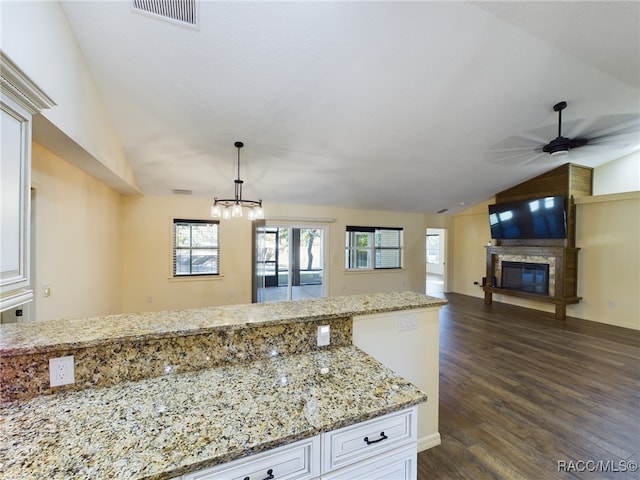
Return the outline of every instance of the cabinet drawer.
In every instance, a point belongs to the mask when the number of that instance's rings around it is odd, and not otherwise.
[[[372,456],[378,455],[406,444],[417,441],[417,407],[407,409],[323,434],[323,474]]]
[[[363,462],[353,465],[322,475],[322,480],[415,480],[417,477],[417,444],[413,443],[409,445],[392,451],[365,462]]]
[[[319,476],[320,464],[320,437],[316,436],[298,442],[244,458],[184,476],[182,480],[262,480],[266,479],[279,480],[296,480],[311,479]]]

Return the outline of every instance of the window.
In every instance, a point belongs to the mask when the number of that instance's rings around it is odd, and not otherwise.
[[[346,231],[345,269],[396,269],[402,267],[403,229],[399,228],[369,227],[347,226]]]
[[[173,276],[177,277],[219,274],[219,225],[217,221],[191,220],[174,219],[174,241],[173,264]]]
[[[426,249],[426,255],[427,263],[434,264],[440,264],[440,234],[427,234]]]

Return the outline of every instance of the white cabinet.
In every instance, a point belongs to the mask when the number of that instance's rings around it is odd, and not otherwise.
[[[417,407],[413,407],[319,435],[287,445],[197,472],[182,476],[182,480],[304,480],[310,479],[333,480],[415,480],[417,476]]]
[[[184,476],[182,480],[303,480],[317,478],[320,472],[320,436],[310,438],[234,461]]]
[[[379,455],[383,452],[387,452],[397,447],[417,442],[417,426],[416,409],[412,408],[389,414],[374,419],[349,426],[323,434],[323,472],[329,472]]]
[[[399,448],[385,454],[379,454],[369,461],[356,463],[356,464],[322,475],[322,480],[408,480],[417,478],[417,447],[415,443],[404,447]]]
[[[0,120],[1,152],[0,168],[1,190],[0,203],[1,207],[0,242],[2,246],[0,250],[0,312],[32,300],[33,293],[30,287],[29,269],[30,259],[29,236],[30,211],[31,135],[31,116],[44,108],[49,108],[55,104],[0,50],[1,92],[0,100],[1,114]]]

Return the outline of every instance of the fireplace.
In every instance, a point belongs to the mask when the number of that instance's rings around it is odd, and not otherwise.
[[[520,262],[502,261],[501,288],[544,295],[549,295],[549,264],[537,263]]]
[[[558,246],[503,245],[487,245],[486,250],[486,281],[483,286],[486,304],[491,306],[493,294],[513,296],[554,304],[556,318],[562,320],[566,318],[566,306],[579,303],[581,299],[577,294],[577,271],[578,249]],[[506,264],[506,272],[503,278],[503,264]]]

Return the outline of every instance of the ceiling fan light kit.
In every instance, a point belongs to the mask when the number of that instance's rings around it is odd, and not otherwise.
[[[264,218],[264,211],[262,205],[262,200],[247,200],[242,198],[242,187],[244,182],[240,177],[240,149],[244,146],[243,142],[237,141],[234,144],[238,151],[237,158],[237,167],[238,177],[234,181],[234,199],[220,199],[215,196],[213,205],[211,208],[211,217],[216,218],[221,218],[225,220],[232,218],[239,218],[244,216],[243,208],[248,208],[247,218],[251,221]]]

